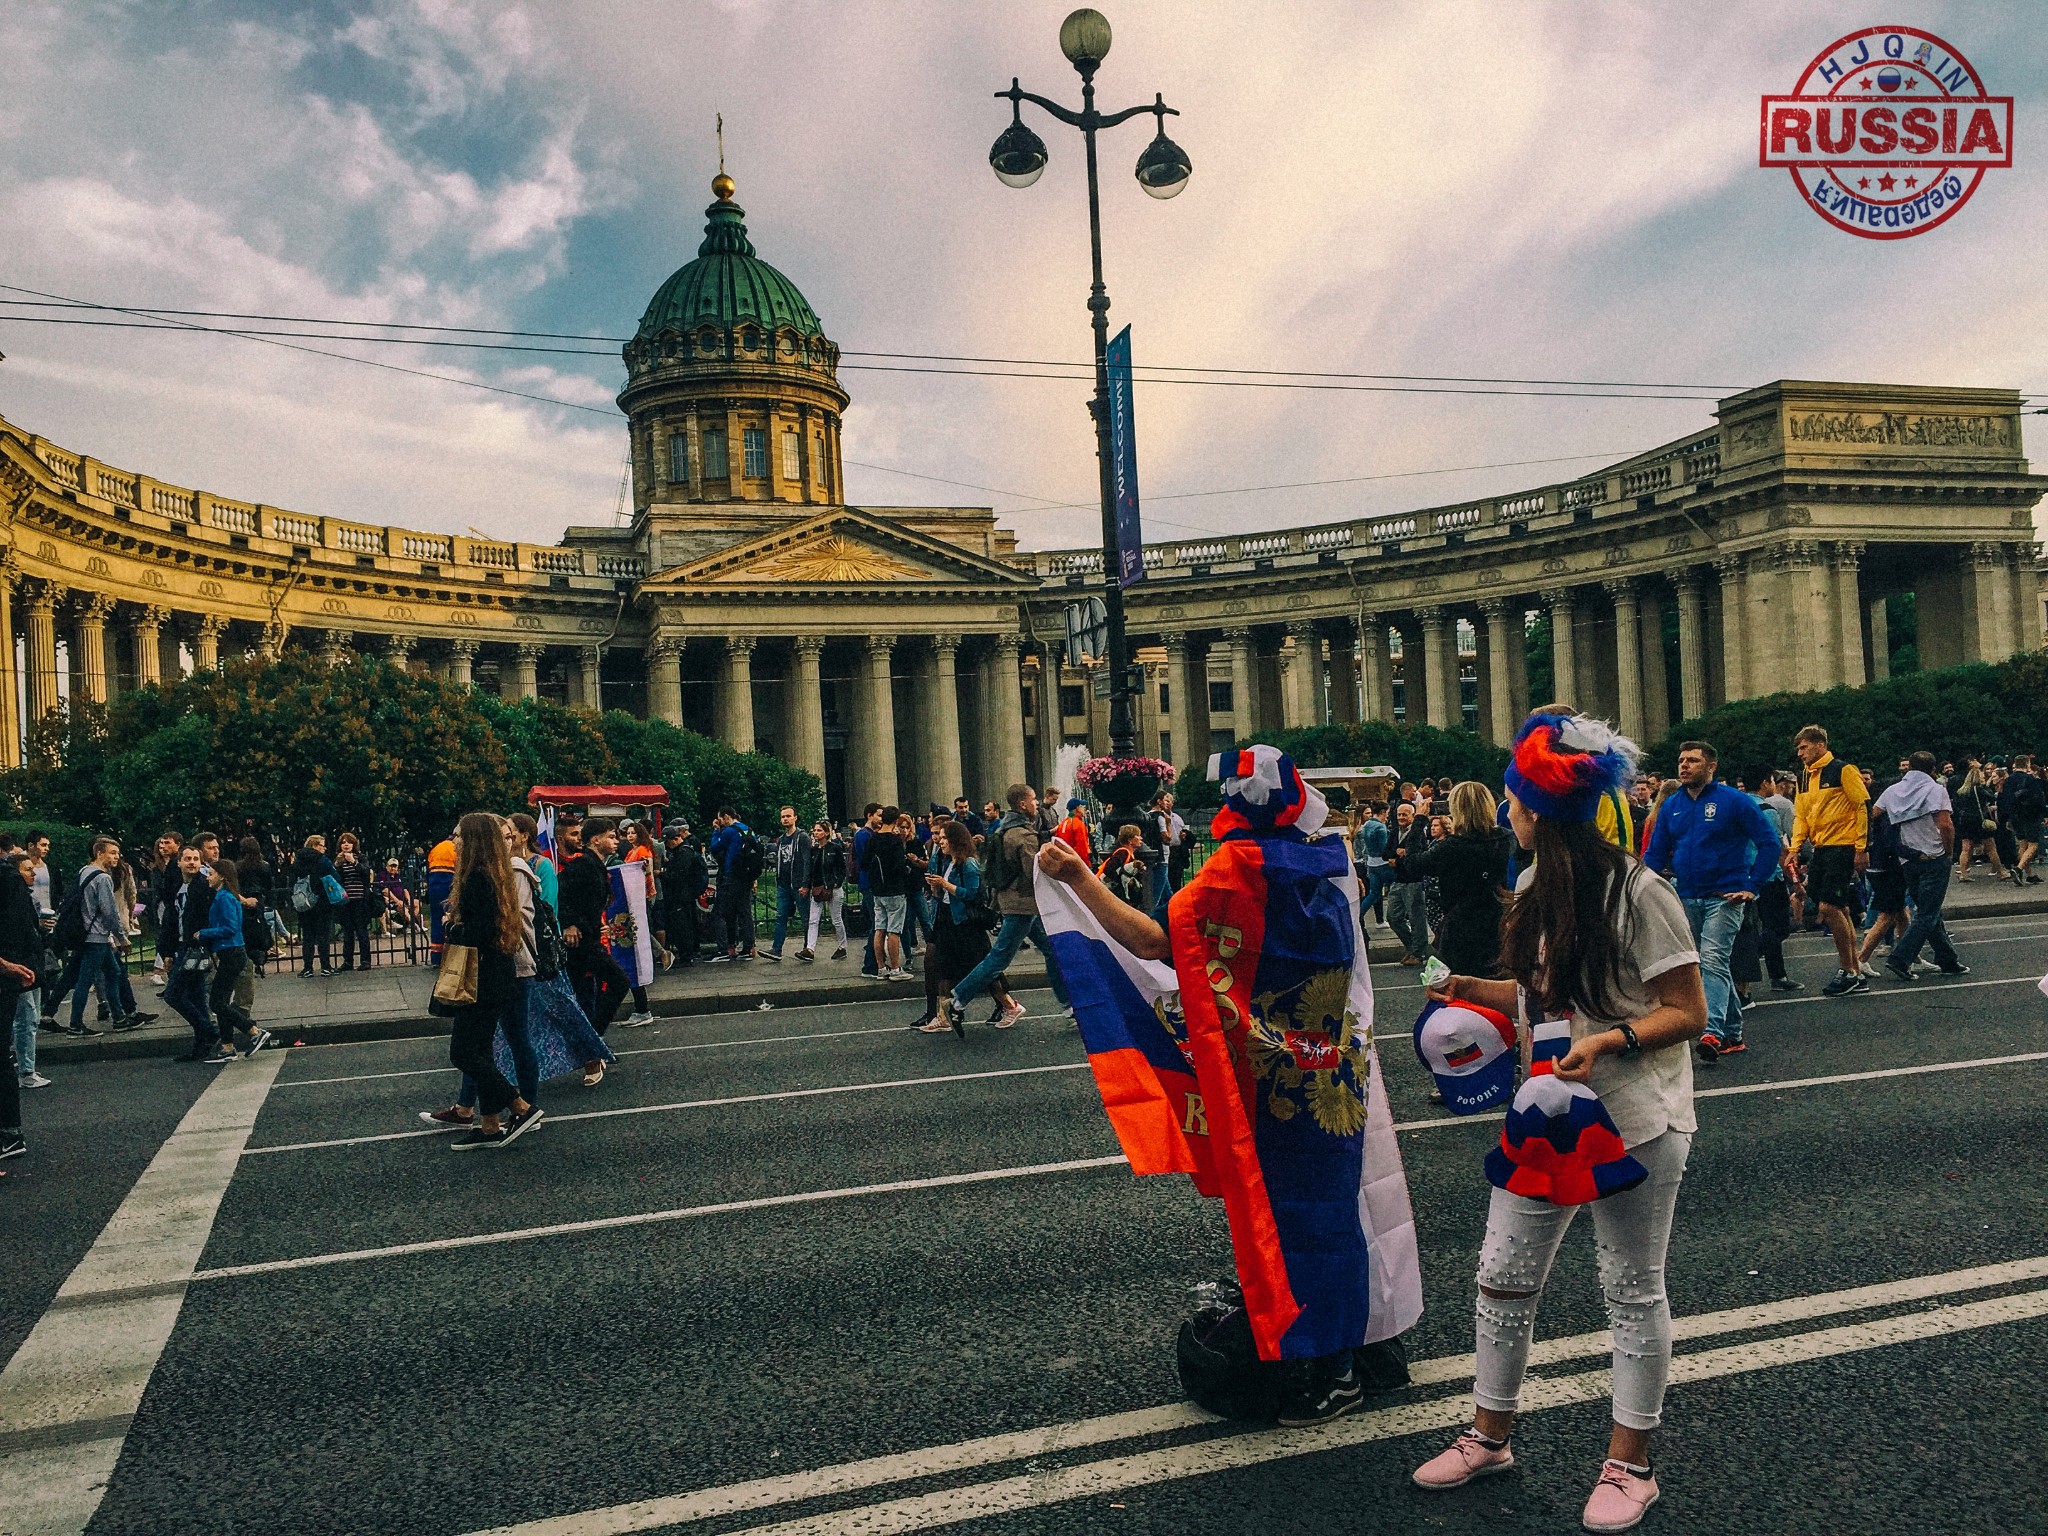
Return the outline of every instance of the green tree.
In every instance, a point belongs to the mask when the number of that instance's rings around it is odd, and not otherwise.
[[[601,784],[624,781],[606,735],[590,714],[542,700],[507,701],[488,694],[470,693],[470,699],[505,749],[508,775],[515,786]]]

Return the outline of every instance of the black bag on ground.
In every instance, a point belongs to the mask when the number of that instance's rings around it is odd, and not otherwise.
[[[1176,1344],[1177,1370],[1184,1390],[1196,1405],[1227,1419],[1274,1423],[1286,1402],[1307,1384],[1311,1361],[1264,1361],[1258,1357],[1250,1323],[1236,1285],[1223,1286],[1225,1301],[1203,1307],[1181,1325]],[[1366,1392],[1390,1391],[1410,1383],[1405,1347],[1398,1337],[1356,1348],[1352,1361]]]

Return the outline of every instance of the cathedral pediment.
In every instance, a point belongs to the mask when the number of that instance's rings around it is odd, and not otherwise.
[[[1032,573],[847,508],[837,509],[671,567],[641,585],[643,593],[684,588],[700,591],[831,589],[948,588],[952,589],[1033,588],[1038,584]]]

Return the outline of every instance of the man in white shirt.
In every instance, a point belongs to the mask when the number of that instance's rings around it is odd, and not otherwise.
[[[1910,983],[1916,979],[1912,967],[1924,943],[1930,947],[1941,974],[1956,977],[1969,973],[1956,954],[1941,916],[1954,852],[1954,828],[1947,791],[1931,777],[1936,764],[1930,751],[1912,753],[1906,775],[1877,798],[1872,810],[1883,810],[1894,832],[1914,916],[1885,966],[1897,980]]]

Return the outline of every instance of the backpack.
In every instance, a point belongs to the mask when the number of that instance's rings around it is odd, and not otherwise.
[[[541,895],[537,880],[530,875],[525,875],[534,908],[534,939],[533,952],[536,980],[551,980],[560,975],[567,962],[566,946],[555,908]]]
[[[2041,815],[2048,807],[2048,793],[2039,777],[2029,773],[2028,781],[2019,788],[2014,797],[2014,809],[2020,814],[2029,818]]]
[[[985,855],[983,862],[984,887],[991,887],[998,891],[1007,889],[1016,881],[1017,871],[1009,856],[1006,846],[1006,834],[1015,824],[1004,818],[987,832],[985,842]]]
[[[52,937],[53,945],[61,951],[70,951],[82,948],[86,941],[86,928],[83,906],[84,892],[93,874],[88,873],[65,898],[58,911]]]
[[[1226,1418],[1265,1423],[1275,1423],[1288,1398],[1308,1385],[1309,1361],[1261,1361],[1239,1288],[1232,1282],[1216,1287],[1222,1296],[1182,1323],[1176,1343],[1176,1365],[1184,1391],[1199,1407]],[[1399,1338],[1358,1347],[1353,1352],[1353,1365],[1367,1391],[1386,1391],[1409,1384],[1406,1350]]]
[[[291,900],[294,910],[300,913],[306,913],[322,903],[323,896],[315,894],[314,880],[309,876],[295,879],[291,888]]]
[[[732,878],[742,889],[752,889],[761,877],[764,870],[764,860],[758,839],[751,834],[743,835],[733,865]]]

